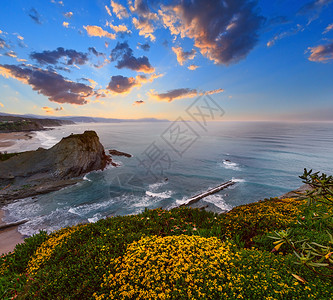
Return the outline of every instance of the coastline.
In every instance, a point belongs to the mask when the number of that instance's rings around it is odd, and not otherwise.
[[[25,145],[22,144],[36,137],[36,133],[34,132],[29,131],[27,132],[16,132],[0,133],[0,152],[8,151],[9,152],[15,152],[17,148],[20,148]]]
[[[10,252],[14,250],[17,244],[23,243],[26,237],[19,233],[18,228],[18,224],[17,226],[9,227],[11,228],[0,229],[0,255]],[[5,224],[7,223],[3,222],[3,218],[5,214],[4,210],[0,209],[0,226]]]

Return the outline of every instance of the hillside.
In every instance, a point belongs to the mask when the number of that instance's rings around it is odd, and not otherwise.
[[[227,213],[219,215],[197,209],[179,208],[168,211],[160,209],[152,210],[136,215],[103,219],[95,223],[79,225],[48,234],[43,232],[25,240],[24,244],[18,245],[13,253],[1,257],[0,264],[1,283],[0,296],[6,299],[16,298],[25,299],[256,299],[332,299],[333,290],[332,277],[318,268],[294,264],[297,259],[286,242],[275,242],[271,237],[291,231],[297,239],[309,240],[328,247],[325,260],[329,261],[330,247],[327,237],[328,233],[333,231],[332,207],[319,202],[311,206],[306,205],[306,201],[293,198],[272,198],[254,203],[237,207]]]
[[[63,125],[74,124],[74,122],[69,120],[47,119],[27,118],[15,116],[7,115],[0,115],[0,132],[6,132],[29,131],[34,131],[43,130],[47,127],[54,127]]]

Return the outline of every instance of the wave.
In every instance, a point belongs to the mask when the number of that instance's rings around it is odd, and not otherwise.
[[[202,199],[203,201],[211,203],[218,207],[224,211],[228,211],[232,209],[232,206],[226,203],[224,199],[221,195],[213,194],[214,195],[210,195]]]
[[[36,134],[36,138],[40,141],[42,146],[48,149],[55,145],[59,140],[52,136],[47,134],[46,133],[41,131],[37,131]]]
[[[154,183],[149,185],[148,187],[150,191],[155,191],[159,188],[169,183],[167,182],[169,181],[165,181],[165,180],[163,181]]]
[[[150,197],[155,197],[165,199],[171,198],[171,195],[174,193],[171,191],[167,191],[159,193],[149,192],[151,191],[146,191],[146,195]]]
[[[232,181],[234,182],[243,183],[247,181],[244,179],[232,178]]]
[[[241,170],[240,166],[236,163],[229,160],[223,160],[223,162],[219,165],[225,168],[226,169],[231,169],[236,171],[240,171]]]

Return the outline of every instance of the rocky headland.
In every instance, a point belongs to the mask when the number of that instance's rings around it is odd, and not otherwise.
[[[75,123],[69,120],[47,119],[27,118],[12,116],[0,116],[0,133],[17,132],[35,131],[46,130],[45,126],[46,127],[55,127],[64,125],[75,124]]]
[[[74,184],[82,180],[83,175],[94,170],[103,170],[108,164],[112,163],[111,157],[105,154],[104,148],[100,141],[95,131],[86,131],[82,134],[73,134],[64,138],[57,144],[49,149],[40,148],[35,151],[28,151],[20,153],[4,161],[0,161],[0,206],[12,200],[27,197],[58,190],[66,186]]]

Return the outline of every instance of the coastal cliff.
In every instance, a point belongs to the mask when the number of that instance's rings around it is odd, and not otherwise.
[[[111,162],[111,158],[105,154],[104,148],[100,141],[95,131],[86,131],[82,134],[73,134],[64,138],[57,144],[49,149],[40,148],[35,151],[29,151],[20,153],[4,161],[0,161],[0,204],[6,201],[44,193],[59,189],[65,186],[78,182],[84,174],[96,170],[102,170]]]

